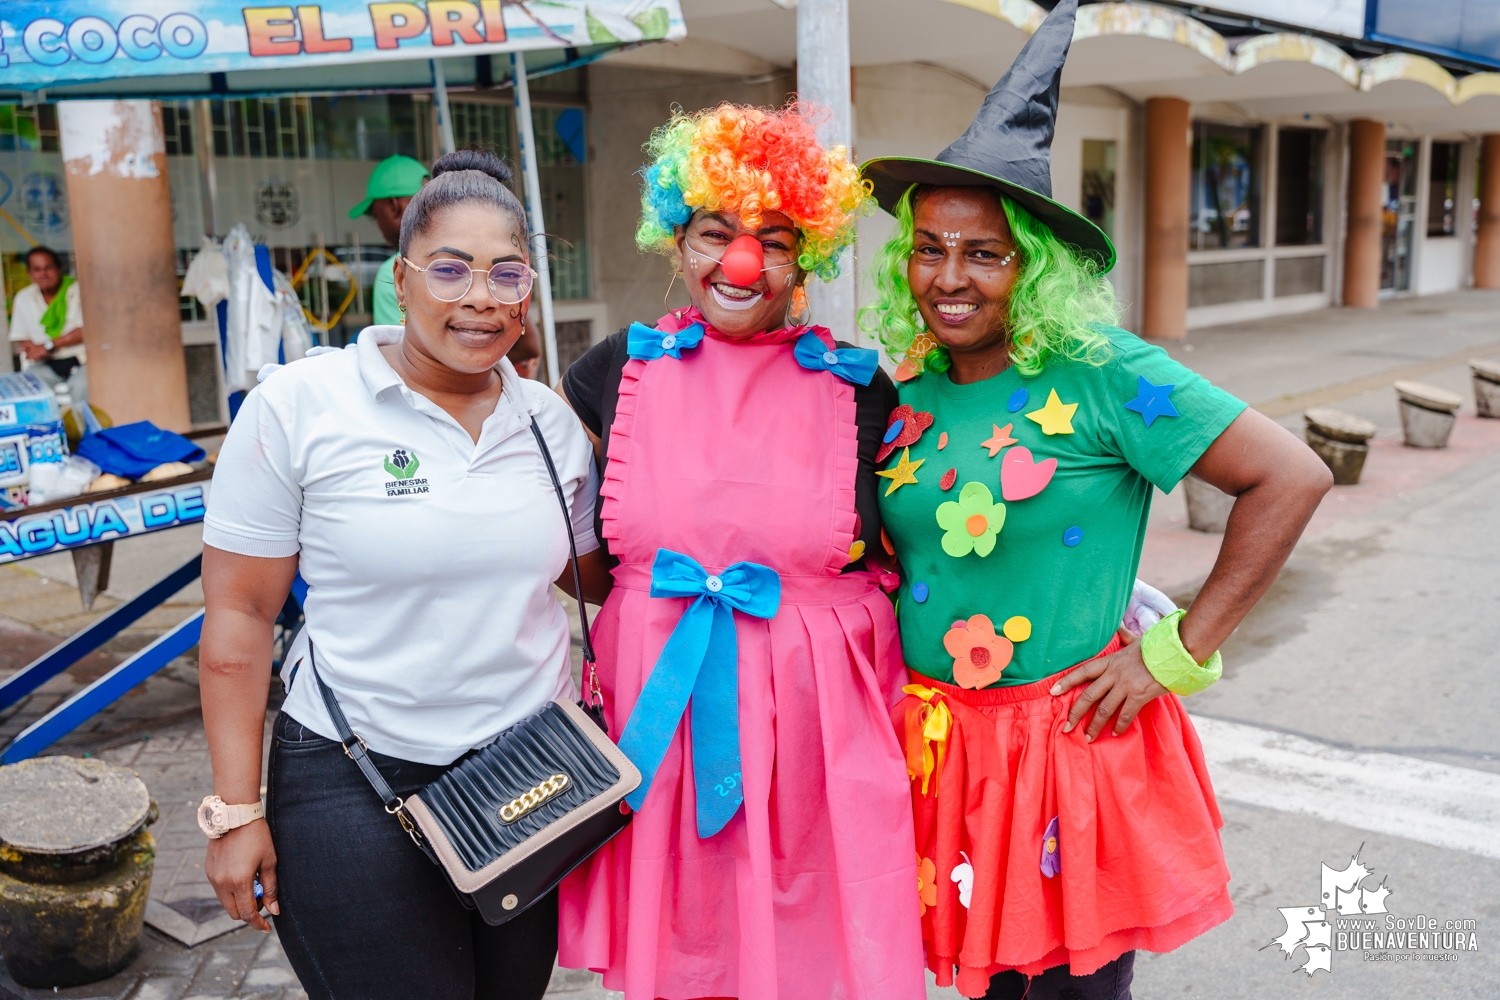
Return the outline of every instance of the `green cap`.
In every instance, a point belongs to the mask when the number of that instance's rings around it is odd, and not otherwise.
[[[408,197],[416,194],[429,176],[428,170],[418,161],[409,157],[398,155],[387,158],[376,165],[368,180],[365,199],[348,212],[351,219],[358,218],[366,213],[374,200],[391,197]]]

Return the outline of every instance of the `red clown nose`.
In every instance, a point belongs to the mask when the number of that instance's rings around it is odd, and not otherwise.
[[[720,268],[723,274],[732,284],[742,287],[751,286],[759,277],[764,267],[764,251],[758,239],[750,235],[742,235],[731,242],[725,251],[720,261]]]

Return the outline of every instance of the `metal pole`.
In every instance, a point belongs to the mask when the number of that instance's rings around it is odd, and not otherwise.
[[[199,99],[194,102],[195,143],[200,179],[204,235],[217,238],[216,215],[216,204],[217,196],[211,109],[209,99]]]
[[[842,145],[852,153],[852,95],[849,38],[848,0],[800,0],[797,6],[797,82],[799,99],[817,106],[830,114],[819,128],[819,137],[826,146]],[[813,321],[829,328],[837,340],[857,343],[855,262],[852,253],[847,253],[841,261],[841,275],[827,285],[813,276],[808,282]]]
[[[439,131],[440,153],[445,154],[453,152],[456,148],[444,70],[441,59],[432,59],[430,63],[432,71],[435,106]]]
[[[556,383],[560,377],[554,315],[542,204],[535,148],[535,140],[524,53],[511,53],[517,123],[526,196],[532,233],[532,266],[537,270],[542,312],[542,325],[548,384]]]

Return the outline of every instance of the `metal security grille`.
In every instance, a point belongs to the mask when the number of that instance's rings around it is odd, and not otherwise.
[[[574,362],[583,356],[591,345],[592,322],[587,320],[560,322],[556,323],[556,336],[560,371],[565,371]]]
[[[190,415],[192,425],[209,425],[221,422],[219,366],[216,347],[212,344],[184,345]]]

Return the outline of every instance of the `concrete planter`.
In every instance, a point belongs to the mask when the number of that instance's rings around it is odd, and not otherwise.
[[[1305,434],[1307,444],[1332,471],[1335,485],[1357,485],[1369,450],[1368,445],[1336,440],[1323,436],[1311,427],[1306,427]]]
[[[41,866],[24,864],[35,859],[0,847],[0,950],[10,976],[21,986],[37,988],[76,986],[108,978],[127,966],[138,950],[156,850],[153,836],[144,829],[114,848],[100,862],[62,868],[68,876],[92,870],[92,877],[54,885],[11,874],[14,870],[30,868],[25,874],[35,877]],[[10,863],[13,856],[22,863]]]
[[[1372,422],[1330,407],[1317,407],[1304,412],[1306,442],[1331,470],[1337,485],[1357,485],[1369,449],[1367,442],[1377,431],[1376,425]]]
[[[1405,444],[1410,447],[1437,449],[1446,447],[1456,419],[1455,414],[1462,402],[1458,396],[1441,388],[1414,381],[1398,380],[1393,384],[1398,396],[1398,406],[1405,438]]]
[[[108,978],[127,966],[138,949],[155,855],[155,840],[144,828],[156,815],[145,786],[133,772],[97,761],[45,756],[0,768],[0,952],[11,979],[30,988],[69,987]]]
[[[1500,418],[1500,363],[1482,359],[1471,359],[1470,363],[1477,413],[1480,417],[1493,418]]]
[[[1227,520],[1235,499],[1195,476],[1189,475],[1183,480],[1187,503],[1189,527],[1200,532],[1223,534],[1226,528]]]

